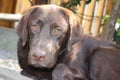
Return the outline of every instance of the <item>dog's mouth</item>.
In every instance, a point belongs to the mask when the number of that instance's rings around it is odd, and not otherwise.
[[[39,56],[39,57],[33,54],[34,55],[29,55],[28,60],[29,65],[31,65],[38,68],[53,68],[56,63],[57,59],[57,56],[55,55],[50,55],[48,54],[44,56]]]
[[[39,57],[33,54],[32,56],[32,60],[33,59],[39,62],[40,62],[44,61],[46,56],[39,56]]]

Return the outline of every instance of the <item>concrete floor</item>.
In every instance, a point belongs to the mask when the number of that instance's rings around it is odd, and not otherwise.
[[[2,68],[0,66],[0,80],[33,80],[31,79],[21,75],[18,73],[11,70]]]
[[[15,30],[6,28],[0,27],[0,80],[33,80],[31,79],[30,79],[24,76],[20,75],[20,71],[17,59],[17,45],[18,37]]]
[[[0,47],[1,49],[10,50],[16,50],[18,37],[15,30],[6,28],[0,27]]]

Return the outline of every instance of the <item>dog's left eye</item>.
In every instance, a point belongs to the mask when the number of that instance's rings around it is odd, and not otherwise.
[[[58,34],[63,30],[60,28],[56,28],[55,29],[54,28],[52,32],[54,33],[52,34]]]
[[[51,36],[52,36],[57,39],[61,39],[63,35],[63,28],[59,27],[54,28],[51,32]]]
[[[51,35],[55,36],[58,35],[59,35],[63,32],[63,28],[55,24],[53,26],[52,24],[52,28]]]

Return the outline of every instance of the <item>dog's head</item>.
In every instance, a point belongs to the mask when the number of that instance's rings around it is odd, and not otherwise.
[[[69,52],[70,51],[72,46],[76,43],[82,39],[82,30],[74,14],[74,13],[69,10],[58,6],[52,5],[43,5],[41,6],[35,6],[30,9],[22,18],[18,26],[17,31],[19,37],[22,41],[22,45],[24,48],[27,44],[28,41],[30,48],[30,49],[28,53],[28,62],[29,64],[40,68],[40,67],[51,68],[54,66],[57,60],[57,56],[61,53],[62,50],[66,48]]]

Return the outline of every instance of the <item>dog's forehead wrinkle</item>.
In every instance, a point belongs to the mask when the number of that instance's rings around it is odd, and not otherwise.
[[[54,5],[50,5],[52,6],[44,6],[43,8],[43,5],[40,9],[36,10],[37,11],[32,14],[33,15],[35,16],[31,17],[31,21],[33,21],[30,23],[35,23],[39,20],[43,21],[43,24],[45,22],[47,24],[57,23],[58,25],[63,26],[67,26],[67,23],[65,18],[61,12],[60,14],[60,8],[58,7],[54,7]],[[39,16],[39,17],[38,18],[38,16]],[[52,16],[52,17],[51,18],[51,16]],[[54,18],[54,19],[53,20],[53,18]],[[59,22],[59,23],[58,24],[58,22]]]
[[[50,27],[49,24],[45,24],[44,26],[41,26],[41,30],[39,34],[35,36],[37,37],[34,38],[42,40],[47,39],[49,40],[50,38],[50,33],[49,35],[50,31]]]

